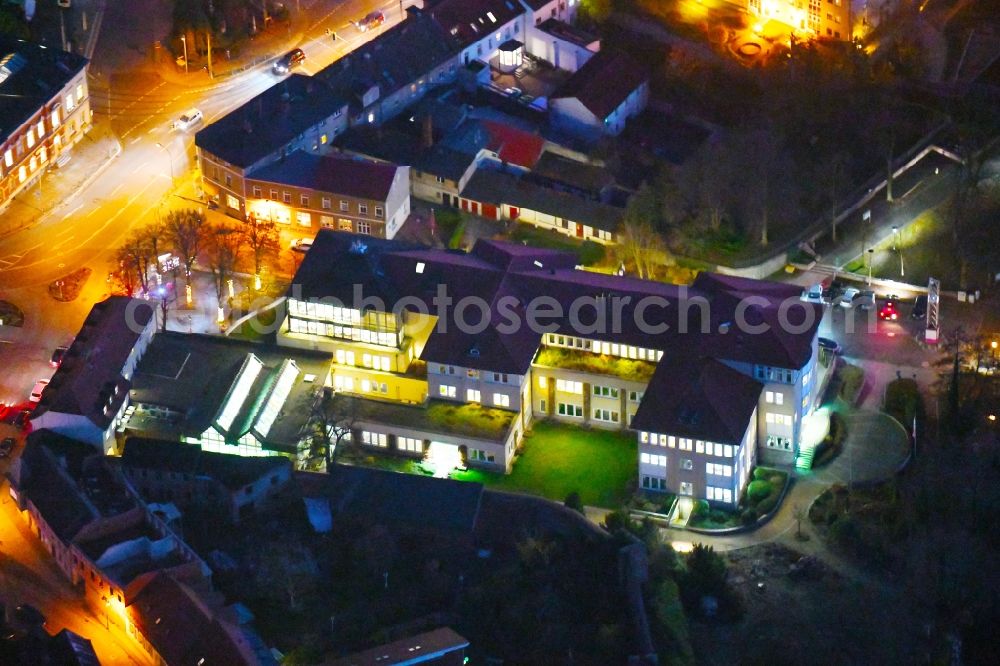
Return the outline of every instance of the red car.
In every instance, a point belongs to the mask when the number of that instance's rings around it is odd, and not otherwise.
[[[899,318],[899,314],[896,302],[894,299],[888,299],[880,309],[878,314],[880,319],[894,321]]]

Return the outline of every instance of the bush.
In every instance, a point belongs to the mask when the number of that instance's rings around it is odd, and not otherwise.
[[[622,530],[628,530],[631,526],[631,520],[627,509],[623,508],[610,512],[605,516],[603,524],[606,530],[612,533]]]
[[[846,514],[838,517],[831,524],[829,530],[829,534],[831,541],[839,547],[853,549],[856,545],[860,532],[859,523],[851,516]]]
[[[892,381],[886,388],[884,410],[909,430],[911,428],[920,403],[919,388],[913,379],[906,378]]]
[[[709,519],[710,521],[718,524],[725,523],[728,519],[728,515],[726,512],[719,510],[713,510],[710,512]]]
[[[748,525],[752,524],[757,520],[758,516],[757,510],[753,507],[749,507],[741,512],[740,516],[740,520],[743,525]]]
[[[843,440],[846,438],[846,423],[842,416],[836,412],[830,414],[830,428],[828,434],[824,439],[817,447],[814,458],[813,467],[821,466],[829,462],[841,452]]]
[[[839,396],[847,403],[854,404],[857,400],[864,383],[864,373],[862,369],[856,366],[849,365],[845,365],[836,372],[840,382]]]
[[[781,493],[776,488],[775,492],[761,500],[759,502],[755,507],[758,514],[762,516],[771,512],[777,505]]]
[[[704,519],[710,512],[710,506],[706,500],[697,500],[694,504],[690,516],[690,520],[692,521]]]
[[[564,501],[565,506],[576,511],[582,515],[585,515],[584,505],[578,492],[574,491],[568,494]]]
[[[762,467],[755,467],[752,475],[754,480],[767,480],[772,477],[775,471]]]
[[[604,259],[605,254],[605,250],[603,246],[591,240],[587,240],[582,243],[578,252],[578,257],[580,264],[587,266],[598,264]]]
[[[747,497],[751,504],[755,505],[762,500],[767,497],[772,493],[772,485],[767,481],[758,479],[751,482],[747,488]]]

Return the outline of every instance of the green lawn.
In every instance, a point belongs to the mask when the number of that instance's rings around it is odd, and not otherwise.
[[[582,428],[542,421],[534,424],[532,434],[524,440],[524,453],[516,460],[511,474],[503,475],[475,470],[453,473],[452,478],[479,482],[496,489],[528,492],[562,502],[570,492],[578,491],[584,504],[609,508],[619,507],[625,502],[632,489],[637,473],[637,446],[635,436],[627,433]]]

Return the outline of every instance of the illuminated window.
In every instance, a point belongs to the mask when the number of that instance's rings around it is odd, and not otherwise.
[[[363,443],[370,446],[387,447],[387,435],[383,433],[378,433],[366,431],[362,431],[362,439]]]
[[[457,393],[455,386],[441,384],[439,387],[439,394],[443,397],[455,398]]]
[[[415,453],[423,453],[423,441],[419,439],[399,436],[397,439],[397,445],[400,450]]]
[[[19,173],[19,182],[23,183],[26,179],[27,173],[26,167],[22,165],[19,168],[18,175]]]
[[[40,140],[45,134],[45,128],[44,119],[40,119],[36,127],[37,133]]]
[[[50,123],[53,129],[57,128],[60,123],[60,119],[59,108],[52,110],[50,117]]]
[[[66,99],[66,107],[68,111],[72,111],[75,107],[75,102],[74,98],[73,93],[68,93]]]
[[[501,393],[493,393],[493,401],[494,405],[502,407],[510,407],[510,400],[509,395]]]
[[[85,96],[84,93],[84,88],[82,83],[78,84],[76,89],[77,95],[77,99],[81,101],[81,103]]]
[[[301,211],[296,212],[296,219],[297,223],[301,226],[310,227],[312,226],[311,218],[311,214],[307,212]]]
[[[240,202],[235,196],[227,194],[227,205],[230,209],[239,210],[240,208]]]
[[[12,149],[8,148],[4,154],[4,161],[7,167],[13,167],[13,153]]]
[[[476,389],[467,389],[467,402],[474,402],[478,403],[481,402],[481,391]]]
[[[417,262],[415,268],[415,272],[418,274],[422,274],[424,271],[425,267],[425,263],[423,262]]]
[[[35,144],[35,136],[33,128],[29,128],[26,134],[26,139],[28,148],[32,148]]]

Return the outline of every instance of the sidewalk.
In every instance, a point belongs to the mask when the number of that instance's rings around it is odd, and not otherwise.
[[[75,196],[82,190],[95,181],[122,151],[121,143],[108,127],[96,125],[69,152],[71,160],[60,168],[55,168],[53,163],[39,177],[38,181],[17,195],[0,214],[0,239],[33,226],[46,214],[61,210],[71,205]]]

